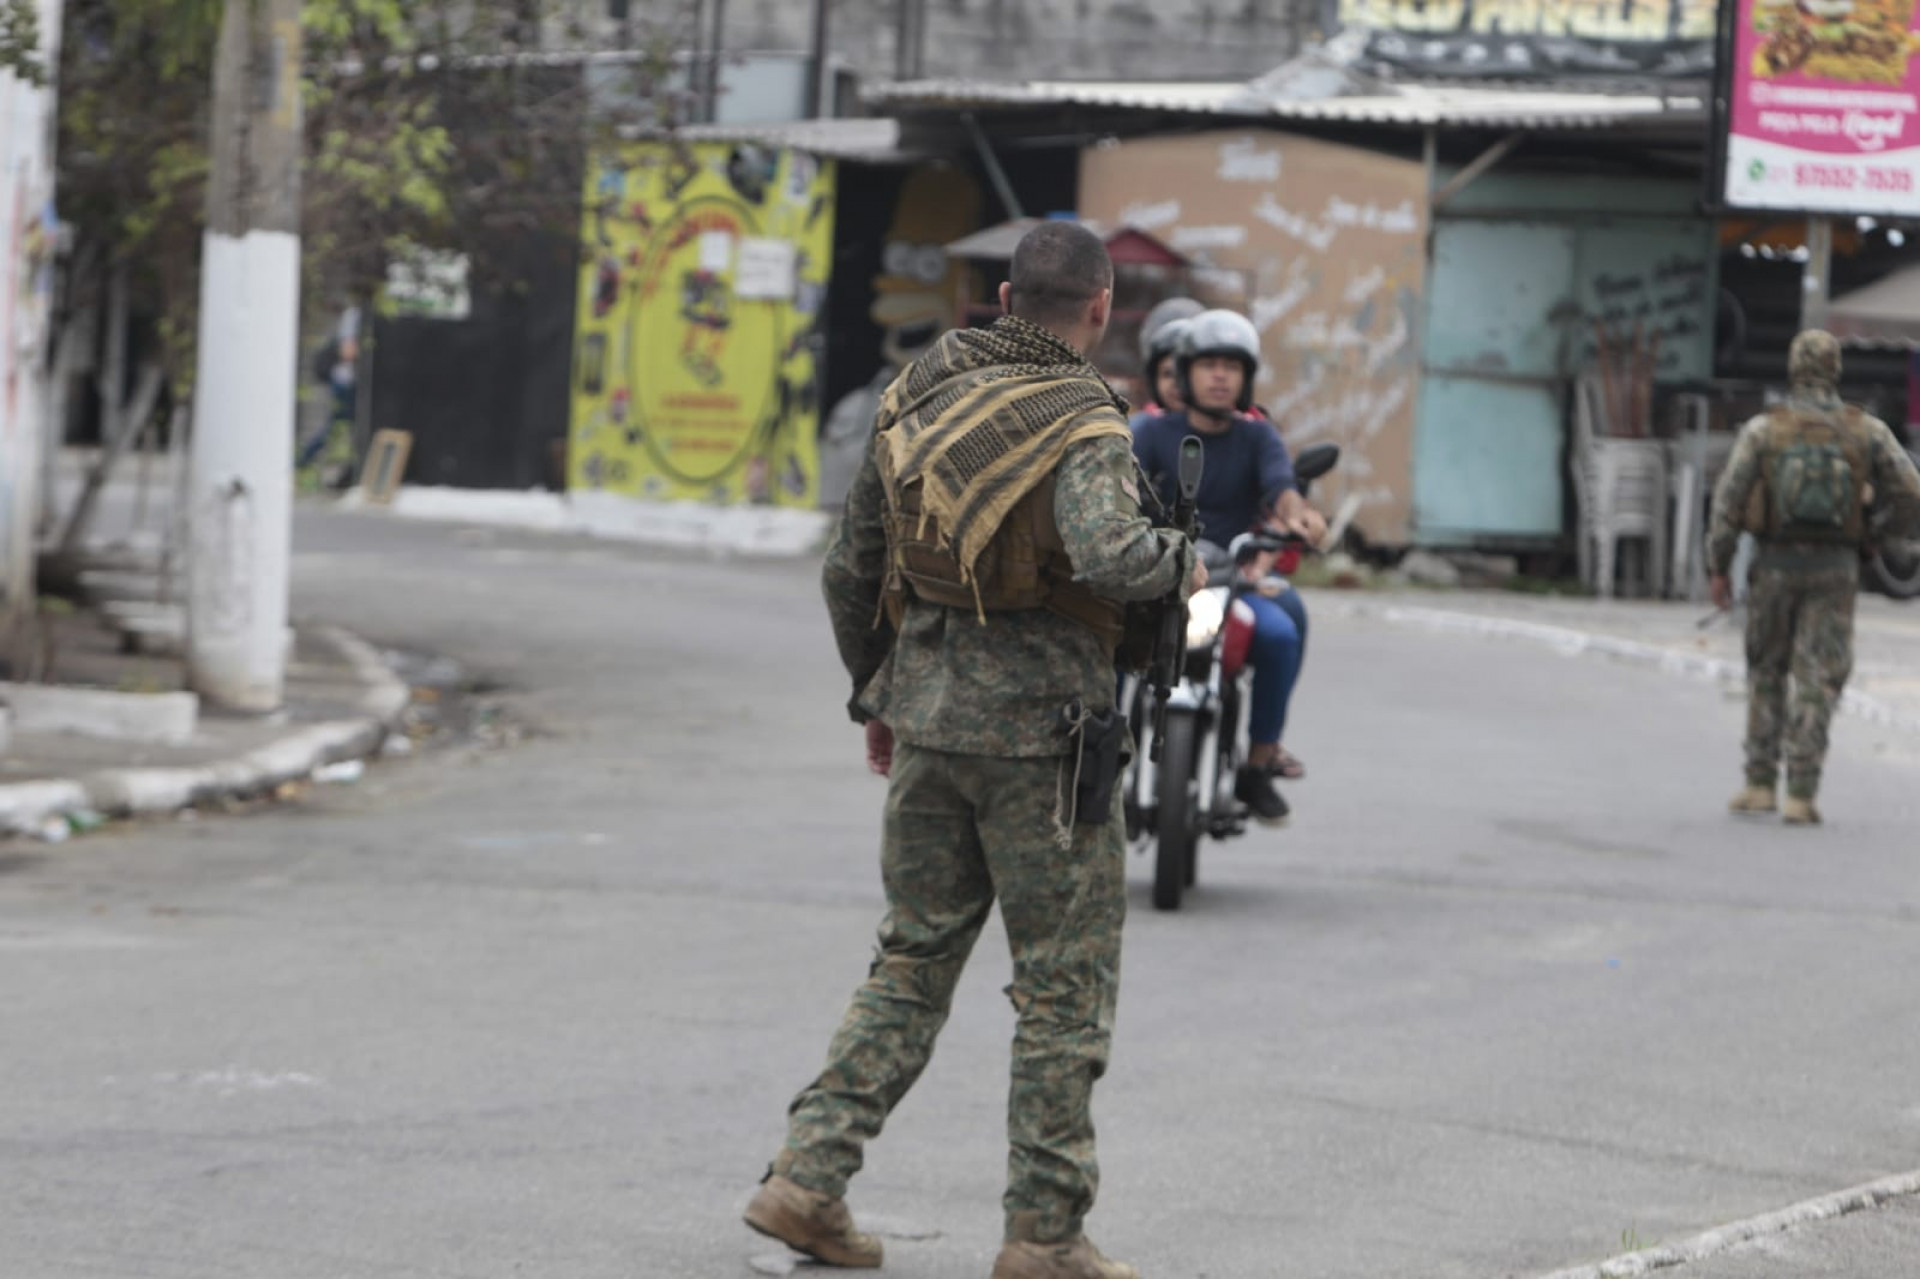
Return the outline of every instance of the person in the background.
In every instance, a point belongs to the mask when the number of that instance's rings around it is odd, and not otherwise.
[[[1878,515],[1881,535],[1920,529],[1920,475],[1885,423],[1841,401],[1838,391],[1843,362],[1839,343],[1830,333],[1810,329],[1797,335],[1789,348],[1789,398],[1743,426],[1714,493],[1707,548],[1712,599],[1723,610],[1734,602],[1730,573],[1740,532],[1754,532],[1760,544],[1747,592],[1748,718],[1744,785],[1729,804],[1734,814],[1763,815],[1780,811],[1785,824],[1808,827],[1822,821],[1816,801],[1828,744],[1828,727],[1852,670],[1854,617],[1862,551],[1875,530],[1870,515]],[[1784,756],[1787,799],[1780,810],[1776,794]]]
[[[325,450],[337,427],[343,425],[350,431],[356,416],[359,308],[350,306],[342,312],[334,333],[316,356],[315,379],[325,385],[329,396],[326,420],[303,445],[297,458],[296,469],[304,469],[314,464]]]
[[[1234,537],[1270,522],[1315,544],[1325,536],[1326,523],[1299,493],[1288,451],[1272,423],[1250,415],[1254,382],[1260,366],[1259,336],[1248,319],[1229,311],[1213,309],[1188,320],[1186,340],[1174,363],[1183,411],[1135,420],[1134,455],[1166,506],[1171,506],[1176,492],[1180,443],[1191,434],[1203,441],[1205,466],[1196,504],[1202,542],[1220,560]],[[1236,778],[1235,796],[1265,823],[1283,822],[1290,811],[1272,778],[1304,776],[1304,766],[1280,745],[1288,706],[1298,675],[1302,651],[1304,609],[1290,585],[1275,598],[1260,590],[1244,596],[1256,617],[1248,761]],[[1245,571],[1255,581],[1265,581],[1273,566],[1273,556],[1265,553]]]
[[[1143,384],[1150,399],[1129,421],[1134,428],[1145,418],[1180,412],[1184,407],[1179,396],[1174,360],[1186,330],[1186,322],[1205,310],[1200,303],[1190,298],[1178,297],[1164,300],[1153,307],[1142,322],[1140,333]]]

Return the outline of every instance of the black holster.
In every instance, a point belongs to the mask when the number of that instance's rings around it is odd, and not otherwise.
[[[1070,716],[1079,720],[1076,729],[1078,758],[1074,803],[1075,825],[1103,825],[1110,819],[1113,793],[1121,772],[1128,742],[1128,723],[1117,707],[1098,714],[1080,714],[1077,702],[1069,711]]]

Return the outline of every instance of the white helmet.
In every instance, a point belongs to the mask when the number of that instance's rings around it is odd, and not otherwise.
[[[1177,318],[1160,326],[1147,346],[1147,353],[1144,360],[1143,373],[1150,380],[1155,378],[1162,361],[1178,354],[1184,345],[1192,321],[1187,318]]]
[[[1222,356],[1239,359],[1245,375],[1235,408],[1243,413],[1251,409],[1255,378],[1260,366],[1260,344],[1258,332],[1247,318],[1229,310],[1216,309],[1203,312],[1188,322],[1182,347],[1176,357],[1176,374],[1182,400],[1191,407],[1194,402],[1190,375],[1193,361],[1206,356]]]
[[[1204,309],[1200,303],[1190,298],[1177,297],[1163,300],[1150,309],[1141,324],[1140,333],[1141,360],[1146,371],[1150,373],[1154,362],[1173,349],[1165,344],[1164,331],[1177,321],[1184,321],[1201,313]]]

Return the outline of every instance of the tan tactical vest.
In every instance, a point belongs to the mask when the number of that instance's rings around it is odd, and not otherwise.
[[[909,598],[981,614],[1046,609],[1092,629],[1110,648],[1119,646],[1125,626],[1125,605],[1101,597],[1073,579],[1075,571],[1057,531],[1054,506],[1056,479],[1051,473],[1010,511],[976,564],[973,583],[963,581],[957,557],[945,547],[941,529],[922,512],[920,480],[899,484],[885,446],[876,449],[885,496],[889,564],[881,604],[897,629]]]
[[[1760,478],[1751,492],[1745,527],[1765,541],[1859,546],[1866,540],[1866,514],[1871,500],[1871,442],[1865,413],[1850,404],[1833,413],[1778,405],[1767,412],[1759,464]],[[1791,507],[1802,489],[1814,495],[1803,502],[1830,510],[1830,518],[1815,522],[1794,519]],[[1846,468],[1843,488],[1837,466]]]

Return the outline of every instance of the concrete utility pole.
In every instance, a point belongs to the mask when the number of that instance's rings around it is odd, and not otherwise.
[[[301,34],[299,0],[226,0],[214,74],[208,225],[204,236],[197,367],[188,484],[188,678],[192,687],[216,707],[265,713],[280,706],[291,636],[287,627],[300,270]]]
[[[1801,330],[1826,328],[1831,300],[1832,239],[1833,224],[1830,218],[1817,216],[1808,219],[1807,232],[1808,259],[1803,268],[1803,291],[1800,320]]]

